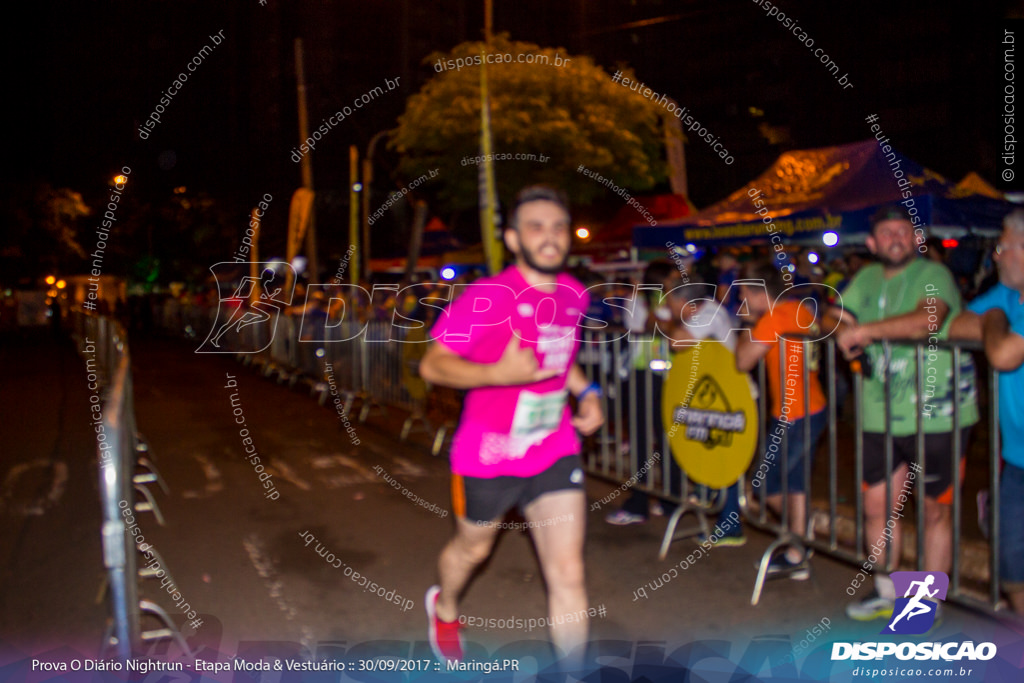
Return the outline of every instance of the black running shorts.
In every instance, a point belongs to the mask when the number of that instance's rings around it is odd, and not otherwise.
[[[547,469],[531,477],[502,476],[493,478],[464,477],[456,474],[452,474],[452,502],[455,515],[473,522],[489,522],[501,520],[511,508],[516,507],[520,513],[532,502],[546,493],[564,490],[582,489],[584,480],[582,461],[579,455],[571,455],[560,459]]]

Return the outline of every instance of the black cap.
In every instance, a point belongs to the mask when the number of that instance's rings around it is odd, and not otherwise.
[[[889,204],[881,207],[873,214],[870,220],[870,225],[872,232],[878,223],[889,220],[901,220],[913,223],[911,216],[901,204]]]

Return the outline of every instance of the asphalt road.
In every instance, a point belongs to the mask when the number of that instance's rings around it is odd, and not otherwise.
[[[344,651],[351,657],[385,652],[428,658],[423,593],[436,579],[436,557],[451,531],[452,518],[417,504],[383,480],[383,472],[438,511],[449,510],[447,460],[430,456],[425,433],[402,443],[396,438],[404,414],[378,411],[348,434],[331,406],[322,407],[305,391],[278,384],[228,356],[199,355],[184,341],[142,337],[132,341],[137,422],[172,493],[151,489],[167,521],[162,528],[152,515],[141,514],[145,536],[162,553],[180,592],[203,621],[195,627],[176,615],[193,650],[211,659],[260,650],[286,656]],[[94,441],[89,425],[85,368],[68,340],[57,341],[41,332],[6,334],[0,346],[1,453],[0,524],[0,665],[27,656],[52,659],[72,651],[95,657],[109,610],[98,596],[103,576]],[[586,555],[589,602],[602,613],[591,621],[592,638],[619,664],[660,660],[666,652],[712,648],[703,666],[731,673],[739,661],[758,671],[757,644],[796,645],[824,622],[828,626],[797,660],[827,640],[874,640],[883,623],[850,623],[841,613],[856,569],[818,555],[809,581],[771,581],[757,607],[749,605],[757,560],[772,538],[750,529],[745,548],[717,547],[643,598],[634,591],[680,564],[696,547],[691,540],[677,541],[665,562],[656,558],[665,520],[656,518],[644,526],[612,527],[603,522],[604,509],[589,512]],[[460,607],[464,614],[487,620],[543,619],[546,594],[527,532],[504,531],[493,556],[470,587]],[[466,638],[479,644],[478,652],[540,652],[547,647],[545,628],[494,625],[467,629]],[[946,636],[1014,643],[1019,661],[1021,638],[990,619],[948,605],[936,639]],[[271,500],[244,452],[240,428],[248,431],[279,496]],[[157,581],[142,582],[143,595],[174,613],[172,599]],[[612,490],[609,484],[591,479],[587,495],[592,503]],[[354,572],[383,587],[389,600],[359,586]],[[181,650],[164,642],[148,651],[178,658]]]

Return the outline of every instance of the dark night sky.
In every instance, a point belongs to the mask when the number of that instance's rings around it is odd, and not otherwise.
[[[287,158],[297,136],[292,41],[298,35],[306,41],[311,124],[390,76],[403,75],[402,96],[386,98],[342,123],[315,152],[314,165],[318,189],[344,197],[348,144],[364,148],[373,134],[393,127],[407,97],[434,73],[422,60],[428,54],[480,36],[483,3],[474,0],[372,1],[236,0],[229,2],[53,2],[6,22],[7,106],[4,183],[10,194],[34,179],[77,190],[91,203],[122,164],[133,167],[136,192],[158,196],[181,184],[245,209],[266,191],[284,198],[299,182],[299,168]],[[893,143],[905,154],[954,180],[975,169],[1000,190],[1012,189],[999,180],[1002,50],[999,42],[1012,3],[784,2],[780,3],[849,76],[856,87],[843,91],[810,51],[752,0],[688,1],[495,0],[495,31],[508,31],[511,37],[589,54],[611,72],[628,63],[649,86],[688,106],[729,145],[737,163],[725,168],[700,140],[687,144],[691,195],[698,208],[717,201],[764,169],[783,150],[851,142],[871,135],[863,117],[876,112]],[[135,133],[184,65],[222,28],[227,38],[188,79],[147,141]],[[385,179],[395,160],[384,155],[376,175]],[[765,138],[761,122],[783,137],[773,142]],[[753,119],[750,107],[764,110],[763,118]],[[623,26],[662,17],[646,26]]]

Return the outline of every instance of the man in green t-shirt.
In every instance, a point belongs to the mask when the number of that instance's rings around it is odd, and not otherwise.
[[[847,615],[856,620],[868,620],[891,615],[896,596],[892,580],[885,572],[898,568],[902,546],[899,520],[905,515],[908,495],[915,489],[915,478],[925,475],[925,519],[917,522],[925,528],[924,570],[949,572],[952,555],[952,531],[951,510],[954,462],[961,466],[970,427],[978,420],[973,361],[968,353],[961,354],[959,417],[961,453],[953,454],[953,417],[952,352],[938,350],[937,343],[947,337],[950,323],[962,309],[961,297],[950,272],[940,263],[917,257],[925,250],[923,237],[916,237],[915,220],[900,204],[882,207],[871,219],[871,232],[866,244],[879,261],[862,269],[842,293],[842,321],[836,341],[847,357],[860,359],[865,375],[862,399],[865,538],[869,560],[875,567],[875,590],[863,600],[847,606]],[[923,367],[923,394],[918,395],[917,357],[914,345],[892,345],[888,366],[889,384],[889,409],[886,415],[884,379],[887,370],[882,340],[915,339],[926,345]],[[885,471],[886,431],[893,436],[892,472]],[[925,472],[921,471],[917,451],[918,425],[924,433]],[[886,479],[891,483],[891,499],[886,503]],[[890,545],[888,563],[886,543]]]

